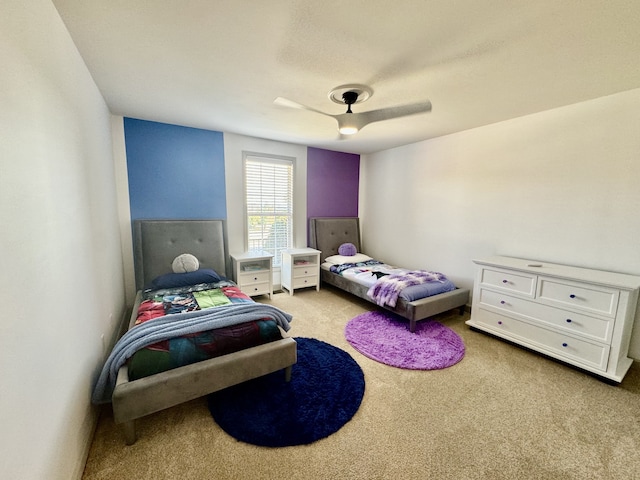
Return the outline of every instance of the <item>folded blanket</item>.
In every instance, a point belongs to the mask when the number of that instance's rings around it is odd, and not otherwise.
[[[224,327],[250,321],[264,319],[272,319],[285,331],[289,330],[292,316],[271,305],[256,303],[244,303],[206,310],[200,310],[160,317],[145,322],[135,326],[125,333],[116,344],[104,365],[93,391],[92,402],[97,404],[110,402],[119,369],[137,350],[170,338]]]
[[[227,297],[222,289],[211,289],[207,290],[198,292],[194,292],[193,295],[200,309],[210,308],[227,305],[231,303],[231,300]]]
[[[381,277],[376,283],[369,288],[367,295],[377,304],[381,306],[387,305],[393,308],[396,306],[397,300],[402,290],[407,287],[432,282],[443,282],[447,281],[446,275],[436,272],[430,272],[421,270],[409,271],[405,273],[385,276]]]

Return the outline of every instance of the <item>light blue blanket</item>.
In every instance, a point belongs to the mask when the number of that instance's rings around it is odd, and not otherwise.
[[[109,403],[115,386],[118,371],[137,350],[174,337],[215,329],[266,318],[274,320],[285,331],[289,330],[292,316],[273,306],[257,303],[237,304],[211,309],[194,311],[164,316],[147,321],[132,328],[119,339],[105,363],[93,391],[92,402],[96,404]]]

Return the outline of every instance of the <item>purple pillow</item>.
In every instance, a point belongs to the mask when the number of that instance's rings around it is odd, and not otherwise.
[[[350,243],[344,243],[339,247],[338,252],[339,254],[345,256],[354,256],[357,252],[356,246],[354,244]]]

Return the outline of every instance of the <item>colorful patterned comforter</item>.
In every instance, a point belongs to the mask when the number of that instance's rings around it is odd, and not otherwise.
[[[125,361],[128,365],[129,379],[134,380],[157,373],[277,340],[282,338],[279,326],[288,331],[290,317],[274,307],[256,303],[232,282],[224,281],[215,283],[143,292],[134,326],[120,339],[106,363],[94,391],[94,404],[109,401],[117,370]],[[207,329],[198,329],[197,325],[208,325]],[[143,331],[153,335],[149,341]],[[180,332],[177,336],[170,332]]]
[[[206,359],[215,357],[282,338],[280,332],[274,320],[256,320],[249,322],[170,339],[159,342],[137,351],[128,362],[130,381]],[[231,282],[224,281],[211,284],[202,284],[177,288],[144,292],[135,324],[137,325],[161,316],[220,307],[234,304],[255,303],[252,299]]]

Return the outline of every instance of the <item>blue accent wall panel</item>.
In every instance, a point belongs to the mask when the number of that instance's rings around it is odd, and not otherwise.
[[[226,199],[223,134],[219,132],[135,119],[124,117],[124,127],[126,148],[131,216],[132,220],[145,218],[164,219],[208,219],[219,218],[226,219]]]

